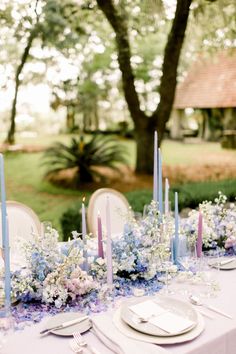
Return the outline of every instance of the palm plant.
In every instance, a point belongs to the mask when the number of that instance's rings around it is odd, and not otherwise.
[[[126,163],[125,155],[126,151],[124,147],[118,144],[116,138],[100,135],[95,135],[87,142],[84,141],[83,136],[76,138],[72,138],[69,146],[59,142],[55,143],[45,151],[44,159],[49,168],[46,173],[46,176],[51,176],[63,170],[76,168],[76,180],[77,184],[85,182],[92,182],[97,178],[102,179],[103,175],[98,171],[96,167],[103,166],[118,170],[117,163]]]

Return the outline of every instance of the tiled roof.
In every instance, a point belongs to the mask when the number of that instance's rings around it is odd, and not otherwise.
[[[219,108],[236,107],[236,50],[230,53],[222,52],[217,55],[203,59],[200,59],[193,64],[188,73],[184,81],[178,85],[174,103],[174,108],[181,109],[190,107],[195,108]]]

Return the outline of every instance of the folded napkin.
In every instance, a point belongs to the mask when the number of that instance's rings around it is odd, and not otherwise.
[[[167,311],[167,310],[159,305],[153,301],[149,300],[147,300],[137,304],[129,306],[129,309],[133,312],[140,317],[144,318],[148,318],[152,316],[157,316]]]
[[[171,312],[172,311],[161,306],[154,301],[150,300],[146,300],[134,305],[129,306],[129,310],[135,313],[138,317],[143,318],[147,318],[148,322],[157,327],[168,333],[173,334],[179,333],[189,328],[194,325],[194,322],[175,313]]]
[[[168,351],[157,345],[144,342],[132,339],[127,337],[118,330],[113,323],[111,315],[105,314],[101,314],[103,315],[94,316],[92,320],[93,324],[93,328],[96,335],[100,340],[116,354],[129,354],[133,353],[138,354],[142,354],[146,353],[151,354],[170,354],[169,349]]]
[[[178,315],[171,312],[165,312],[158,316],[150,319],[149,322],[150,323],[154,325],[168,333],[171,334],[179,333],[185,330],[186,330],[194,325],[194,322],[188,319]]]

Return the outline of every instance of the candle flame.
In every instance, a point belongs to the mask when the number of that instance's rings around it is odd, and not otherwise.
[[[83,196],[82,201],[84,204],[85,200],[85,196]]]

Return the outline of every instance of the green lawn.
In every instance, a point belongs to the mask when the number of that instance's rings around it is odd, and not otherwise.
[[[15,153],[5,155],[5,171],[6,177],[7,199],[10,200],[15,200],[23,203],[31,207],[39,216],[42,221],[51,221],[54,226],[60,230],[59,218],[66,209],[74,205],[74,203],[79,201],[83,195],[88,195],[83,191],[67,190],[62,188],[58,188],[43,180],[44,169],[41,165],[41,160],[42,154],[40,153],[31,154]]]
[[[164,140],[161,147],[163,158],[163,163],[167,165],[191,165],[197,162],[208,162],[213,158],[217,158],[217,161],[223,160],[226,158],[233,158],[236,160],[236,150],[230,150],[222,149],[220,143],[216,142],[181,142],[168,140]],[[22,137],[17,135],[16,142],[17,144],[32,145],[40,145],[45,147],[50,145],[55,141],[59,141],[65,143],[70,143],[71,135],[61,135],[47,135],[30,138]],[[128,155],[128,161],[130,166],[134,167],[136,158],[136,148],[134,140],[122,139],[121,137],[120,142],[127,147]]]
[[[5,156],[5,166],[7,197],[8,200],[15,200],[26,204],[32,208],[39,216],[42,221],[51,221],[54,227],[61,231],[60,223],[59,221],[62,214],[70,207],[79,206],[83,195],[87,196],[87,201],[90,193],[83,190],[74,190],[55,187],[43,179],[45,168],[42,164],[42,153],[7,153]],[[222,150],[220,144],[214,143],[191,144],[168,141],[164,141],[162,148],[163,156],[163,163],[167,165],[192,165],[201,159],[205,159],[209,155],[211,159],[212,154],[220,159],[235,157],[235,151]],[[71,137],[64,135],[53,137],[48,136],[31,139],[17,139],[17,143],[21,143],[31,145],[36,145],[38,144],[46,146],[55,141],[59,141],[68,142]],[[121,143],[126,145],[129,152],[129,160],[130,166],[134,166],[135,162],[135,145],[133,141],[121,139]]]

